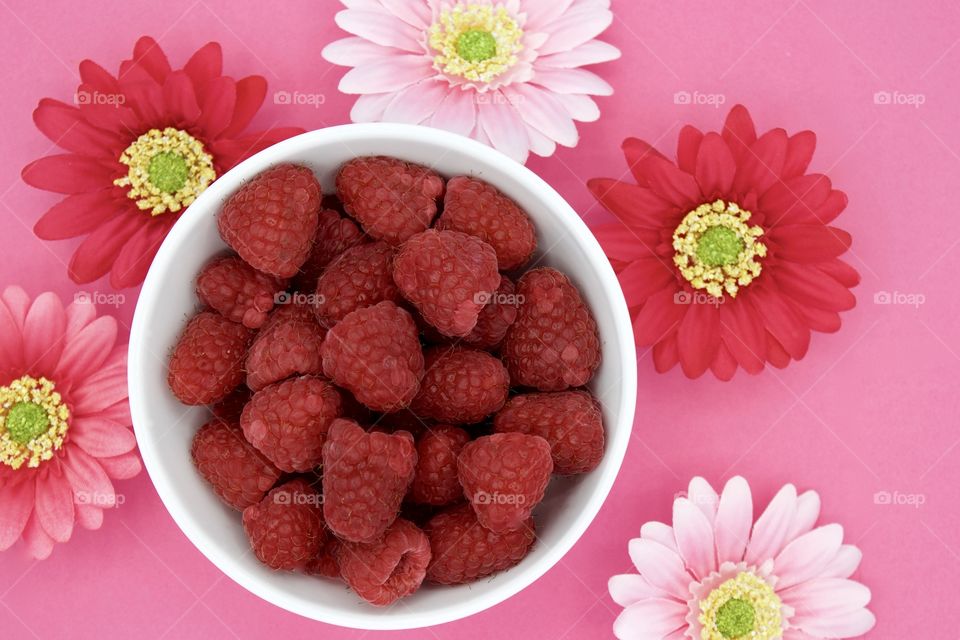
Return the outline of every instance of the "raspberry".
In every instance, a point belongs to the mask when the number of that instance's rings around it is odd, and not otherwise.
[[[438,421],[459,424],[475,423],[500,409],[508,398],[510,381],[507,371],[500,360],[486,352],[457,346],[452,347],[439,346],[428,349],[425,355],[425,374],[421,382],[420,391],[411,404],[411,410],[419,416],[431,418]]]
[[[281,164],[261,173],[243,186],[227,200],[218,217],[218,225],[221,237],[250,265],[261,272],[284,278],[293,277],[310,254],[317,225],[321,193],[320,186],[309,168],[289,164]]]
[[[412,502],[441,506],[457,501],[463,494],[457,474],[457,458],[464,445],[470,440],[469,434],[461,428],[450,425],[436,425],[421,436],[417,442],[418,461],[415,475],[408,497]]]
[[[281,470],[290,472],[307,471],[320,465],[323,445],[332,420],[341,414],[341,400],[339,394],[333,386],[320,378],[305,376],[276,383],[256,392],[244,410],[241,419],[241,424],[245,437]]]
[[[413,478],[417,459],[412,436],[404,431],[391,435],[380,433],[367,433],[353,421],[338,418],[331,426],[323,450],[323,474],[324,514],[329,528],[342,540],[357,542],[371,542],[377,540],[396,518],[403,498]]]
[[[315,289],[318,278],[329,263],[343,252],[352,247],[364,242],[368,239],[354,221],[343,217],[336,211],[329,209],[324,209],[319,212],[318,223],[311,252],[305,263],[301,267],[294,280],[295,286],[302,291],[311,292]]]
[[[517,319],[507,332],[502,348],[502,355],[513,384],[536,388],[542,391],[559,391],[583,385],[591,379],[600,362],[600,344],[595,320],[576,289],[565,275],[551,268],[539,268],[527,272],[518,282],[518,297],[521,301]]]
[[[516,319],[518,312],[518,301],[515,284],[505,276],[501,276],[501,282],[496,292],[490,298],[479,313],[476,325],[470,333],[464,337],[464,342],[478,348],[485,349],[493,349],[501,343],[507,331]]]
[[[344,252],[329,265],[319,278],[316,285],[317,303],[315,309],[319,321],[325,326],[332,326],[341,320],[349,313],[357,309],[373,305],[386,300],[396,302],[400,300],[399,292],[393,280],[394,249],[383,241],[356,246]]]
[[[336,178],[337,191],[347,213],[360,222],[364,230],[375,239],[383,240],[393,245],[399,245],[411,236],[428,228],[437,212],[437,202],[444,192],[444,180],[434,172],[425,167],[386,157],[361,157],[348,162],[341,167]]]
[[[388,529],[381,540],[369,543],[342,543],[337,550],[337,558],[342,577],[363,600],[378,606],[385,606],[413,593],[419,588],[426,574],[427,567],[431,559],[430,542],[425,533],[408,520],[397,519]]]
[[[420,312],[426,321],[448,336],[465,336],[475,327],[479,313],[500,283],[496,255],[492,247],[478,238],[454,231],[437,231],[431,229],[413,236],[401,248],[394,262],[394,278],[401,292]]]
[[[271,490],[260,502],[246,508],[243,513],[243,525],[255,554],[260,561],[274,569],[290,570],[302,568],[318,554],[326,538],[321,509],[321,497],[305,480],[295,479]]]
[[[553,465],[549,443],[541,437],[517,433],[499,433],[478,438],[465,446],[458,459],[458,475],[467,500],[471,503],[479,521],[483,526],[495,532],[501,532],[518,528],[529,518],[532,511],[542,499],[553,469]]]
[[[468,504],[452,507],[434,516],[427,524],[425,530],[430,540],[432,559],[427,571],[426,579],[430,582],[448,585],[468,583],[514,566],[524,558],[535,541],[535,525],[533,519],[528,519],[519,527],[511,531],[496,533],[479,525],[476,515]]]
[[[197,279],[197,295],[201,302],[211,307],[225,317],[252,329],[259,328],[265,321],[274,304],[277,294],[286,287],[286,283],[279,279],[259,272],[235,255],[214,260],[201,271]]]
[[[260,501],[280,477],[281,472],[251,445],[245,440],[239,427],[218,419],[214,419],[201,427],[194,437],[191,449],[192,460],[199,472],[213,487],[215,493],[229,506],[241,510]]]
[[[340,571],[336,557],[341,543],[334,536],[327,536],[327,540],[322,546],[318,554],[307,563],[304,569],[305,573],[329,578],[340,579]]]
[[[309,305],[302,301],[302,297],[287,293],[283,295],[279,304],[268,317],[266,321],[260,328],[259,332],[262,334],[270,330],[273,325],[290,320],[295,320],[307,322],[315,322],[315,316],[312,305]]]
[[[448,180],[443,211],[434,228],[458,231],[476,236],[488,243],[495,249],[500,269],[505,271],[519,268],[528,262],[537,247],[535,228],[528,216],[514,201],[505,196],[493,186],[471,177],[459,176]]]
[[[320,352],[325,332],[315,321],[312,316],[305,319],[291,313],[289,318],[270,323],[269,327],[261,330],[253,340],[246,358],[247,386],[252,390],[257,391],[275,382],[297,375],[310,375],[323,373]]]
[[[201,312],[191,319],[179,338],[169,361],[168,383],[175,396],[184,404],[193,405],[213,404],[224,398],[243,382],[243,360],[252,334],[250,330],[213,312]]]
[[[415,324],[409,314],[391,302],[385,301],[372,306],[359,309],[347,315],[328,333],[321,350],[324,373],[338,385],[351,391],[359,402],[374,410],[389,412],[406,407],[416,394],[424,371],[424,361]]]
[[[408,407],[395,412],[382,414],[376,419],[371,421],[371,426],[369,430],[384,433],[395,433],[399,431],[406,431],[416,438],[429,427],[422,418],[414,414]]]
[[[248,402],[252,395],[250,389],[245,386],[239,386],[228,395],[212,407],[212,412],[215,417],[232,424],[239,424],[241,414],[243,409]]]
[[[584,391],[567,391],[551,393],[534,393],[516,396],[510,399],[494,418],[494,429],[498,432],[517,432],[540,436],[551,444],[555,473],[567,475],[583,473],[593,470],[599,463],[603,455],[604,443],[604,432],[600,408],[594,398]]]

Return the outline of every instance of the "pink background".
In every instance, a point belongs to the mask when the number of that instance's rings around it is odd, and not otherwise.
[[[647,519],[669,519],[671,499],[697,473],[719,484],[735,473],[747,476],[761,505],[785,482],[821,491],[826,521],[839,521],[865,554],[859,578],[874,589],[875,638],[942,637],[955,634],[960,621],[955,595],[960,584],[960,441],[957,426],[960,298],[957,294],[960,218],[951,188],[959,184],[960,8],[955,2],[710,0],[664,2],[613,0],[616,21],[604,38],[623,49],[623,58],[600,69],[618,93],[601,101],[602,121],[581,127],[581,146],[529,163],[591,222],[606,218],[583,185],[590,176],[620,176],[625,168],[618,145],[627,134],[643,137],[671,153],[681,124],[717,129],[729,105],[748,104],[760,128],[814,129],[820,142],[812,169],[828,173],[852,202],[838,222],[856,238],[850,259],[863,275],[858,302],[838,335],[817,335],[805,361],[752,378],[739,373],[731,384],[654,374],[649,353],[639,354],[639,416],[622,473],[601,515],[573,551],[540,581],[494,610],[430,630],[389,634],[395,638],[607,638],[618,609],[605,593],[607,576],[630,570],[625,544]],[[104,0],[100,2],[0,0],[3,152],[0,156],[0,285],[21,283],[33,294],[52,288],[69,297],[77,290],[64,271],[75,242],[41,243],[30,228],[56,197],[27,187],[18,180],[22,165],[52,150],[31,123],[31,111],[42,96],[71,100],[78,62],[87,56],[114,70],[141,33],[156,36],[176,66],[208,39],[223,43],[228,74],[263,73],[274,90],[326,95],[321,107],[266,104],[255,123],[267,127],[279,122],[313,128],[346,122],[351,100],[335,91],[341,72],[319,58],[323,45],[341,35],[333,23],[335,0],[234,1],[220,0]],[[147,638],[296,637],[353,638],[387,636],[324,626],[274,608],[231,582],[194,549],[169,518],[145,474],[117,486],[125,501],[96,533],[81,531],[47,561],[34,563],[17,547],[0,560],[0,628],[4,637]],[[922,304],[875,304],[877,292],[909,294]],[[129,290],[116,315],[129,324],[137,293]],[[884,491],[920,505],[877,504],[873,494]],[[675,104],[674,94],[684,90],[708,104]],[[875,92],[889,92],[892,104],[875,104]],[[110,292],[104,280],[83,290]]]

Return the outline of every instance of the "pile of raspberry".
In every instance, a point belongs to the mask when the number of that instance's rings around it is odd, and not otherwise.
[[[534,512],[554,475],[586,474],[600,464],[605,442],[600,406],[584,387],[593,377],[601,358],[596,322],[573,282],[553,268],[526,269],[537,249],[535,228],[525,211],[493,186],[466,175],[446,180],[429,168],[386,157],[361,157],[345,163],[336,176],[336,194],[325,197],[311,169],[289,164],[276,166],[249,181],[227,201],[218,215],[219,233],[232,251],[209,262],[196,278],[201,309],[187,324],[169,359],[170,390],[186,405],[210,405],[213,416],[195,435],[191,453],[196,469],[225,504],[242,512],[242,523],[256,557],[270,567],[343,580],[365,601],[382,607],[416,591],[424,582],[447,585],[469,583],[518,564],[535,542]]]

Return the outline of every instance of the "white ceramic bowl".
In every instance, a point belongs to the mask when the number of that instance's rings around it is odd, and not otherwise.
[[[135,430],[145,465],[161,498],[179,527],[199,550],[233,580],[260,597],[290,611],[331,624],[367,629],[403,629],[439,624],[474,614],[505,600],[538,579],[564,555],[581,536],[602,505],[621,466],[633,420],[636,395],[635,351],[630,319],[618,282],[598,243],[572,208],[538,176],[500,153],[470,139],[429,128],[389,124],[354,124],[310,132],[280,143],[252,157],[222,176],[186,211],[162,245],[147,276],[136,308],[129,348],[129,394]],[[293,573],[275,572],[259,563],[250,551],[237,513],[224,506],[192,466],[189,451],[194,432],[210,416],[206,409],[181,405],[166,386],[167,356],[190,315],[199,306],[194,291],[194,276],[209,259],[226,248],[217,231],[216,216],[223,202],[246,181],[278,162],[293,162],[312,167],[326,193],[332,191],[336,169],[350,158],[368,155],[387,155],[427,165],[447,176],[469,174],[488,181],[519,203],[536,223],[540,250],[535,262],[562,270],[577,284],[597,319],[604,357],[590,388],[602,401],[607,445],[601,466],[591,473],[571,479],[554,478],[544,502],[535,510],[538,540],[530,553],[517,567],[470,585],[454,587],[426,587],[391,607],[380,609],[368,605],[339,583]]]

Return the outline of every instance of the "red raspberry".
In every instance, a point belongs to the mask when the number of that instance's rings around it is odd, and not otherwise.
[[[214,419],[201,427],[194,437],[191,449],[192,460],[199,472],[213,487],[215,493],[229,506],[241,510],[260,501],[280,477],[281,472],[251,445],[245,440],[239,427],[218,419]]]
[[[521,302],[517,319],[508,331],[502,346],[502,357],[510,373],[512,383],[545,391],[559,391],[583,385],[591,379],[600,362],[600,346],[596,322],[577,290],[565,275],[552,268],[539,268],[527,272],[520,280],[518,286],[518,298]]]
[[[456,501],[462,497],[463,493],[457,474],[457,458],[464,445],[470,440],[469,434],[461,428],[450,425],[436,425],[422,435],[417,442],[418,459],[415,476],[408,497],[413,502],[438,506],[442,506]]]
[[[359,309],[349,314],[328,332],[321,350],[324,373],[338,385],[351,391],[359,402],[374,410],[389,412],[406,407],[417,393],[424,370],[424,361],[415,324],[409,314],[391,302],[385,301],[370,307]]]
[[[553,469],[553,465],[549,443],[541,437],[517,433],[499,433],[478,438],[465,446],[458,459],[458,475],[467,500],[471,503],[479,521],[483,526],[496,533],[518,528],[529,518],[532,511],[542,499]]]
[[[320,550],[318,554],[307,563],[304,569],[306,574],[338,579],[340,578],[340,571],[336,557],[341,543],[334,537],[328,535],[325,543]]]
[[[320,186],[311,170],[302,166],[282,164],[263,172],[245,184],[227,200],[218,217],[218,225],[221,237],[250,265],[261,272],[284,278],[293,277],[310,254],[317,225],[321,193]]]
[[[464,338],[464,342],[481,349],[493,349],[501,343],[507,331],[516,319],[518,312],[518,301],[515,284],[505,276],[501,276],[501,283],[497,290],[490,298],[480,312],[474,329]]]
[[[505,271],[518,268],[527,263],[536,249],[537,243],[535,228],[528,216],[515,202],[505,196],[493,186],[471,177],[459,176],[448,180],[443,210],[434,228],[458,231],[476,236],[488,243],[495,249],[500,269]]]
[[[349,313],[357,309],[373,305],[386,300],[396,302],[400,300],[400,294],[393,280],[394,249],[383,241],[356,246],[344,252],[332,262],[318,279],[316,287],[316,315],[323,326],[332,326],[341,320]]]
[[[168,383],[175,396],[184,404],[193,405],[213,404],[224,398],[244,381],[243,362],[252,331],[213,312],[201,312],[191,319],[178,340],[169,362]]]
[[[411,404],[411,410],[420,417],[427,417],[438,421],[459,424],[476,423],[500,409],[508,398],[510,381],[507,371],[500,360],[486,352],[457,346],[437,346],[427,350],[425,354],[425,374],[421,382],[420,391]]]
[[[252,395],[250,389],[245,386],[240,386],[219,402],[212,407],[212,412],[215,417],[232,424],[239,424],[241,414],[243,409],[250,399]]]
[[[257,391],[275,382],[297,375],[322,374],[322,362],[320,356],[320,351],[325,333],[312,317],[305,319],[291,313],[289,318],[270,323],[269,327],[261,330],[253,340],[246,358],[247,386],[252,390]]]
[[[551,393],[534,393],[515,396],[499,411],[494,419],[495,432],[517,432],[540,436],[550,442],[555,473],[569,475],[583,473],[593,470],[602,459],[604,447],[604,432],[600,408],[594,398],[584,391],[568,391]]]
[[[415,305],[426,321],[448,336],[465,336],[474,328],[480,311],[500,284],[496,255],[492,247],[476,237],[453,231],[437,231],[431,229],[413,236],[401,248],[394,262],[394,279],[405,298]]]
[[[197,295],[201,302],[211,307],[225,317],[252,329],[259,328],[265,321],[274,304],[277,294],[285,289],[287,283],[279,279],[259,272],[236,256],[228,256],[211,261],[199,274],[197,280]]]
[[[324,209],[319,212],[318,223],[311,252],[305,263],[301,266],[300,271],[294,279],[295,286],[302,291],[311,292],[315,289],[317,280],[328,264],[347,249],[367,241],[367,237],[352,219],[342,217],[336,210]]]
[[[329,528],[342,540],[357,542],[371,542],[377,540],[396,518],[402,501],[413,479],[417,458],[412,436],[404,431],[391,435],[380,433],[367,433],[353,421],[338,418],[331,426],[323,450],[323,474],[324,514]]]
[[[307,471],[320,465],[323,445],[331,422],[341,413],[341,400],[339,394],[333,386],[320,378],[305,376],[291,379],[271,385],[255,393],[243,412],[241,422],[245,437],[281,470],[290,472]]]
[[[452,507],[434,516],[427,524],[425,530],[430,540],[432,559],[427,571],[426,579],[430,582],[448,585],[468,583],[514,566],[525,557],[535,540],[535,525],[532,517],[515,530],[497,533],[479,525],[476,515],[468,504]]]
[[[428,228],[437,212],[437,201],[443,195],[444,181],[440,176],[426,167],[387,157],[361,157],[348,162],[341,167],[336,178],[337,191],[347,213],[360,222],[364,230],[375,239],[383,240],[393,245],[399,245],[411,236]]]
[[[312,305],[306,304],[303,297],[298,294],[284,294],[283,298],[268,317],[265,323],[261,326],[259,331],[261,334],[270,330],[273,325],[290,320],[295,320],[307,322],[315,322],[315,316]]]
[[[407,431],[416,438],[428,428],[426,421],[412,412],[408,407],[395,412],[382,414],[378,417],[369,422],[371,425],[369,430],[379,432],[392,434],[398,431]]]
[[[304,480],[295,479],[272,490],[260,502],[244,509],[242,520],[244,528],[257,558],[271,568],[281,570],[301,569],[318,554],[326,538],[321,507],[322,497]]]
[[[426,574],[427,567],[431,559],[430,542],[425,533],[408,520],[398,519],[387,530],[382,539],[369,543],[342,542],[337,551],[337,558],[342,577],[363,600],[378,606],[385,606],[413,593],[419,588]]]

